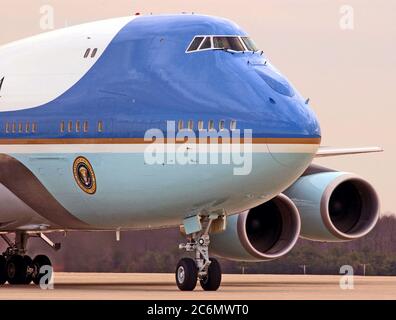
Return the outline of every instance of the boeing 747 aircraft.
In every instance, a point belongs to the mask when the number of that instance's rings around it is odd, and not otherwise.
[[[292,249],[299,236],[316,241],[347,241],[361,238],[373,229],[379,216],[379,198],[371,184],[352,173],[341,172],[311,164],[315,158],[348,154],[378,152],[379,148],[338,149],[320,147],[321,135],[319,123],[306,98],[279,72],[244,30],[229,20],[202,15],[182,15],[136,16],[99,21],[45,33],[0,47],[0,234],[9,247],[0,257],[0,283],[20,284],[39,283],[44,275],[42,266],[51,266],[48,256],[39,255],[32,259],[27,253],[27,242],[32,237],[38,237],[57,250],[61,246],[50,240],[51,233],[79,231],[112,231],[118,235],[125,230],[179,227],[186,240],[179,248],[192,253],[192,258],[183,258],[176,267],[176,284],[182,290],[194,290],[198,281],[204,290],[217,290],[221,283],[221,267],[213,255],[240,261],[266,261],[282,257]]]

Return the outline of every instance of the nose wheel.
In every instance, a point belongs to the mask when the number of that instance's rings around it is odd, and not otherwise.
[[[176,276],[176,284],[181,291],[192,291],[195,289],[198,279],[203,290],[208,291],[216,291],[220,286],[222,278],[221,268],[219,262],[213,258],[209,258],[209,250],[210,240],[209,233],[210,227],[213,220],[209,216],[205,230],[205,231],[192,234],[188,239],[187,244],[180,244],[179,248],[187,251],[188,252],[195,252],[195,259],[189,258],[182,258],[177,265],[175,274]]]
[[[190,258],[184,258],[179,261],[176,270],[176,281],[178,288],[182,291],[192,291],[195,289],[198,279],[203,290],[208,291],[217,291],[220,286],[222,278],[222,274],[220,265],[218,261],[214,258],[210,258],[211,263],[208,269],[206,274],[201,275],[201,277],[198,276],[198,269],[194,260]]]
[[[194,260],[190,258],[184,258],[179,261],[179,262],[176,269],[176,281],[178,288],[182,291],[192,291],[195,289],[197,282],[198,274],[198,270],[196,266],[196,264]]]
[[[202,288],[206,291],[217,291],[220,286],[222,278],[222,274],[221,269],[219,262],[215,259],[214,258],[210,258],[211,263],[209,266],[208,270],[207,275],[201,278],[200,280],[200,284]]]

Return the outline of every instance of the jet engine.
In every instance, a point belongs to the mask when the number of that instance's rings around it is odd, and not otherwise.
[[[289,198],[282,194],[275,198],[259,206],[239,214],[228,217],[227,222],[227,227],[225,231],[211,236],[211,252],[227,259],[239,261],[269,261],[280,257],[288,253],[293,247],[298,239],[300,231],[300,218],[297,208]]]
[[[379,216],[379,198],[373,186],[363,179],[353,174],[342,172],[336,172],[315,165],[312,172],[312,168],[304,175],[295,182],[285,193],[294,203],[299,211],[301,219],[301,237],[316,241],[327,241],[332,242],[354,240],[362,237],[369,233],[377,223]]]

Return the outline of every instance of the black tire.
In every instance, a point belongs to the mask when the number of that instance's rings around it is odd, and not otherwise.
[[[42,266],[52,266],[50,259],[46,256],[44,255],[37,255],[33,260],[33,265],[34,271],[32,279],[34,283],[34,284],[39,285],[40,283],[41,278],[45,275],[44,273],[40,273],[40,270]]]
[[[210,258],[211,263],[208,269],[208,273],[206,277],[200,280],[200,284],[202,288],[206,291],[217,291],[220,286],[222,278],[222,274],[221,269],[219,262],[215,259],[214,258]]]
[[[176,271],[175,273],[176,277],[176,281],[178,288],[182,291],[192,291],[195,289],[197,282],[198,275],[198,271],[194,260],[190,258],[182,258],[177,265]]]
[[[7,279],[10,284],[15,285],[21,284],[25,284],[27,275],[27,265],[23,256],[19,255],[13,255],[8,259],[6,267],[7,275]]]
[[[6,265],[6,260],[4,256],[2,255],[0,255],[0,285],[4,285],[7,280]]]
[[[27,268],[33,268],[33,263],[32,259],[28,256],[27,255],[23,257],[25,262],[27,266]],[[31,283],[33,278],[32,274],[26,274],[26,278],[24,284],[26,284],[27,285]]]

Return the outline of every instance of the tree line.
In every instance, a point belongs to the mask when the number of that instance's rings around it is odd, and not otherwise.
[[[169,229],[165,230],[121,232],[121,240],[117,243],[115,232],[74,232],[65,237],[59,234],[50,235],[53,239],[62,243],[62,250],[54,252],[39,240],[34,238],[30,241],[28,249],[31,255],[42,253],[50,256],[56,271],[77,272],[173,272],[178,260],[187,253],[178,249],[178,243],[185,241],[177,229]],[[220,259],[224,273],[294,274],[301,274],[305,265],[307,274],[339,274],[341,265],[351,265],[354,269],[356,274],[362,274],[364,263],[366,267],[366,275],[396,275],[396,218],[392,216],[383,216],[373,231],[367,236],[356,241],[341,243],[321,243],[300,239],[293,250],[285,256],[275,261],[256,263],[248,263],[234,262]],[[2,245],[2,253],[6,247]]]

